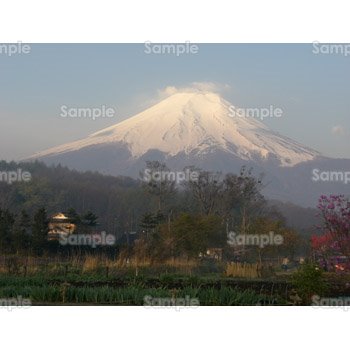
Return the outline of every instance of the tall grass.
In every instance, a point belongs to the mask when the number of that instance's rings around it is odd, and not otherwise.
[[[258,278],[259,276],[259,269],[258,271],[259,265],[257,264],[237,263],[228,263],[225,272],[227,277],[231,277],[250,278]]]
[[[61,258],[57,257],[51,258],[38,258],[30,257],[8,256],[0,258],[0,274],[33,275],[40,273],[55,274],[67,273],[73,271],[77,273],[89,273],[105,271],[107,269],[111,271],[118,271],[134,269],[135,273],[140,270],[145,269],[158,269],[171,272],[177,271],[187,274],[191,274],[193,270],[200,265],[199,261],[186,259],[171,259],[161,262],[156,262],[146,259],[128,258],[122,255],[117,259],[112,259],[102,255],[83,255],[81,256],[77,254],[69,257]]]

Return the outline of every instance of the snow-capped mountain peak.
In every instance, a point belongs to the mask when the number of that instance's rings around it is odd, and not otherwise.
[[[31,158],[44,158],[80,150],[86,147],[117,143],[125,145],[135,160],[151,150],[158,150],[170,157],[183,153],[187,155],[192,154],[204,155],[218,150],[226,152],[247,160],[254,159],[258,156],[265,160],[271,156],[279,160],[281,166],[292,166],[305,161],[311,160],[320,154],[294,141],[270,130],[266,125],[254,118],[242,116],[232,116],[230,112],[235,108],[218,94],[210,91],[185,91],[175,93],[142,112],[117,124],[92,134],[84,139],[57,147],[36,154]]]

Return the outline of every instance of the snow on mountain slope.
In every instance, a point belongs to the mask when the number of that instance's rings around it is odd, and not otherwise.
[[[192,91],[190,92],[178,92],[165,99],[148,109],[130,118],[110,127],[95,133],[82,140],[70,143],[35,154],[32,158],[44,158],[80,150],[88,146],[119,143],[124,144],[131,153],[133,158],[137,159],[150,150],[158,150],[170,156],[175,156],[180,153],[204,155],[219,150],[227,152],[245,160],[256,159],[257,155],[263,159],[271,157],[278,159],[281,166],[293,166],[302,162],[311,160],[321,154],[275,132],[271,131],[266,125],[251,117],[230,117],[230,103],[217,94],[209,91]]]

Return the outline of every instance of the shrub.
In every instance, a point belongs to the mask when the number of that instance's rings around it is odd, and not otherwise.
[[[292,282],[297,291],[298,294],[306,304],[311,301],[311,297],[316,294],[319,295],[324,295],[328,288],[327,284],[325,280],[323,272],[317,265],[313,264],[303,264],[297,272],[293,274],[292,278]]]

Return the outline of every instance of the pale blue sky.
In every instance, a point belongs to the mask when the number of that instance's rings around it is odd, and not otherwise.
[[[266,120],[271,128],[329,156],[350,158],[350,56],[336,55],[314,55],[312,45],[306,44],[295,45],[263,44],[256,45],[200,44],[198,54],[185,54],[181,56],[145,54],[145,45],[100,44],[92,45],[56,45],[31,45],[31,54],[10,56],[0,54],[0,159],[12,160],[22,158],[47,148],[78,139],[133,115],[148,106],[156,98],[158,90],[171,86],[183,87],[195,82],[213,82],[232,87],[221,92],[225,98],[237,106],[246,108],[275,106],[284,110],[283,118]],[[115,108],[117,112],[115,118],[94,120],[63,118],[59,117],[61,105],[76,107],[98,107],[102,105]]]

